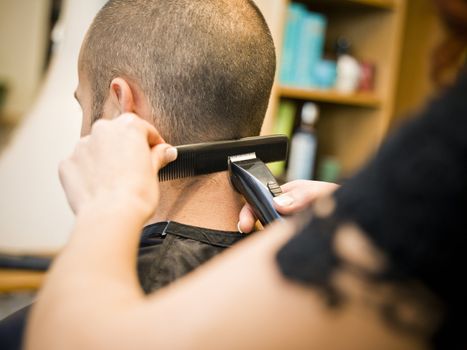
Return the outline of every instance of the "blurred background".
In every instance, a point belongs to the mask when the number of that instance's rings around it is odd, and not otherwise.
[[[262,133],[286,133],[291,139],[289,161],[271,165],[274,174],[282,181],[303,178],[342,182],[358,169],[395,127],[412,115],[434,91],[429,76],[429,59],[432,51],[442,35],[442,28],[428,0],[256,0],[270,26],[276,45],[278,60],[276,79]],[[106,0],[0,0],[0,253],[54,255],[65,244],[73,219],[60,186],[57,174],[58,161],[70,153],[79,136],[81,112],[72,95],[77,84],[77,57],[82,39],[91,20]],[[18,290],[34,291],[42,282],[42,274],[0,269],[0,298],[9,298],[10,302],[0,304],[0,317],[32,297],[31,292],[19,297]],[[15,291],[14,303],[6,292]]]

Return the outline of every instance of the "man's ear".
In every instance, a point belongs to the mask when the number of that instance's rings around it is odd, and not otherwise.
[[[112,80],[110,84],[109,99],[113,110],[114,110],[112,114],[116,116],[122,114],[122,113],[133,112],[135,111],[135,104],[134,93],[131,87],[127,81],[123,78],[117,77]]]

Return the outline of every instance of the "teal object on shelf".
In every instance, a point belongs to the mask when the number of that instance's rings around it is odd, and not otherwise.
[[[285,28],[283,49],[279,75],[280,84],[303,87],[312,87],[318,84],[315,74],[316,66],[320,64],[324,51],[325,35],[327,23],[327,19],[324,15],[317,13],[308,11],[305,5],[297,3],[292,3],[288,6],[287,13],[287,20]]]
[[[337,75],[337,62],[330,60],[319,60],[316,64],[313,75],[313,83],[315,87],[322,89],[331,89],[335,86]]]
[[[287,13],[287,17],[284,36],[283,45],[282,56],[279,77],[280,83],[287,85],[293,85],[295,82],[295,71],[300,32],[302,24],[302,21],[307,12],[306,8],[303,4],[293,3],[288,6]]]
[[[326,26],[326,18],[321,14],[312,12],[308,12],[302,22],[299,38],[298,49],[296,54],[297,58],[297,61],[295,69],[295,77],[294,81],[296,86],[308,87],[315,86],[314,72],[317,64],[322,58],[324,50],[324,46]]]

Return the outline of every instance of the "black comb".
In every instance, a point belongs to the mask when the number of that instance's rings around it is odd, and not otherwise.
[[[261,159],[265,163],[285,160],[287,155],[288,138],[284,135],[272,135],[268,136],[249,137],[237,140],[212,142],[194,144],[177,146],[178,155],[176,160],[159,171],[159,181],[165,181],[229,170],[228,169],[228,157],[250,153],[255,153],[257,158]]]

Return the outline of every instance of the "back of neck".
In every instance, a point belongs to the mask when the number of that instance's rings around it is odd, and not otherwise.
[[[160,203],[154,215],[147,224],[163,221],[174,221],[189,225],[224,231],[237,231],[238,216],[241,208],[244,203],[242,198],[233,188],[230,183],[227,172],[223,172],[214,174],[185,179],[163,182],[160,185],[161,196],[160,197]]]

